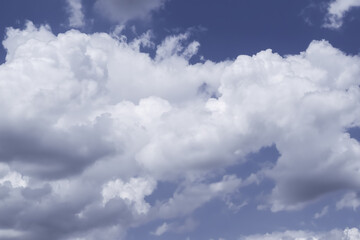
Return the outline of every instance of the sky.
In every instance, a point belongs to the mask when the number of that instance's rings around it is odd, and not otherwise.
[[[59,0],[1,0],[0,5],[0,150],[0,240],[254,240],[356,240],[360,239],[360,4],[358,0]]]

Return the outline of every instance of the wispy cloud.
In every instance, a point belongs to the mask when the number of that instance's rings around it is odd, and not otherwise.
[[[152,1],[144,0],[134,0],[130,1],[126,0],[97,0],[95,3],[95,9],[104,17],[111,21],[120,23],[124,23],[130,20],[137,19],[143,19],[149,17],[152,11],[154,11],[162,7],[166,0],[150,0]]]
[[[84,26],[85,24],[84,14],[82,8],[82,0],[67,0],[69,16],[69,26],[71,27],[80,28]]]
[[[360,238],[360,233],[359,229],[355,228],[350,228],[352,229],[346,228],[348,229],[342,230],[335,229],[328,232],[321,232],[315,233],[317,232],[303,231],[291,231],[279,232],[269,233],[261,235],[254,235],[240,238],[240,240],[277,240],[282,239],[295,240],[306,239],[329,240],[336,240],[341,239],[356,240]]]
[[[314,215],[314,218],[317,219],[324,217],[327,213],[328,215],[329,209],[328,205],[327,207],[326,205],[322,210]]]
[[[343,20],[347,12],[349,12],[352,8],[360,6],[360,0],[333,0],[329,5],[327,14],[325,18],[325,22],[324,27],[329,28],[336,29],[340,28],[343,24]]]

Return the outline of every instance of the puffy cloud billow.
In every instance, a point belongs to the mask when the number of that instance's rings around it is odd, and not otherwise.
[[[345,131],[360,124],[360,57],[346,55],[325,41],[313,41],[303,53],[283,57],[267,49],[253,56],[240,56],[233,60],[190,64],[188,60],[197,52],[198,42],[186,43],[187,34],[167,37],[157,48],[155,58],[138,50],[144,38],[128,43],[104,33],[86,34],[73,30],[55,36],[47,26],[36,28],[30,22],[24,30],[9,28],[3,44],[7,51],[6,62],[0,66],[0,210],[0,239],[120,239],[126,237],[126,230],[154,220],[161,220],[166,223],[180,217],[189,217],[193,211],[212,199],[225,197],[240,191],[248,182],[226,172],[216,180],[212,177],[226,167],[242,163],[249,153],[255,153],[263,147],[275,145],[281,155],[273,167],[261,170],[262,176],[275,182],[275,186],[264,205],[275,211],[299,209],[307,203],[328,193],[346,189],[357,192],[360,187],[360,145]],[[146,196],[152,195],[159,182],[171,182],[179,185],[171,198],[151,204],[146,201]],[[355,194],[338,203],[339,208],[349,206],[347,199],[356,202]],[[159,229],[158,236],[168,231]]]

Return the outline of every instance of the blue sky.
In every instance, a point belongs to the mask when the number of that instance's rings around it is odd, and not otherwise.
[[[160,239],[165,240],[350,239],[360,239],[359,213],[360,199],[360,32],[360,0],[315,1],[311,0],[191,0],[2,0],[0,4],[0,37],[2,41],[0,52],[0,216],[0,239],[119,240]]]

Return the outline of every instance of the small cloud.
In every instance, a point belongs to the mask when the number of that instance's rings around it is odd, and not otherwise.
[[[95,9],[104,17],[111,21],[120,23],[124,23],[130,20],[137,19],[143,19],[149,17],[150,13],[162,7],[165,1],[166,0],[151,0],[153,1],[145,0],[134,0],[130,1],[126,0],[97,0],[95,3]]]
[[[356,192],[353,192],[346,194],[341,200],[336,203],[336,208],[339,210],[345,208],[352,208],[355,212],[360,205],[360,201],[359,194],[355,193]]]
[[[71,27],[80,28],[84,26],[85,24],[83,11],[82,13],[82,5],[81,0],[67,0],[69,16],[69,26]]]
[[[327,206],[325,206],[322,210],[314,215],[314,218],[317,219],[321,218],[327,214],[328,214],[329,210],[329,207]]]
[[[360,6],[360,0],[336,0],[332,2],[331,2],[328,7],[328,12],[325,18],[325,22],[323,26],[327,28],[334,29],[339,29],[343,24],[343,20],[345,16],[352,8]]]
[[[165,222],[156,229],[155,232],[151,232],[151,234],[158,236],[160,236],[164,234],[164,233],[168,231],[169,227],[169,225]]]
[[[108,182],[103,188],[102,192],[103,198],[103,205],[105,206],[107,202],[108,202],[112,199],[117,198],[124,200],[126,204],[134,208],[135,211],[139,214],[146,214],[150,208],[149,203],[145,202],[144,197],[150,195],[156,187],[156,183],[153,179],[135,178],[131,178],[129,182],[125,183],[122,180],[118,179],[117,180]]]
[[[169,223],[169,224],[165,222],[163,224],[156,228],[157,229],[149,234],[151,234],[156,236],[160,236],[167,232],[182,233],[190,232],[195,229],[198,225],[198,223],[191,218],[187,218],[184,222],[177,222]]]

